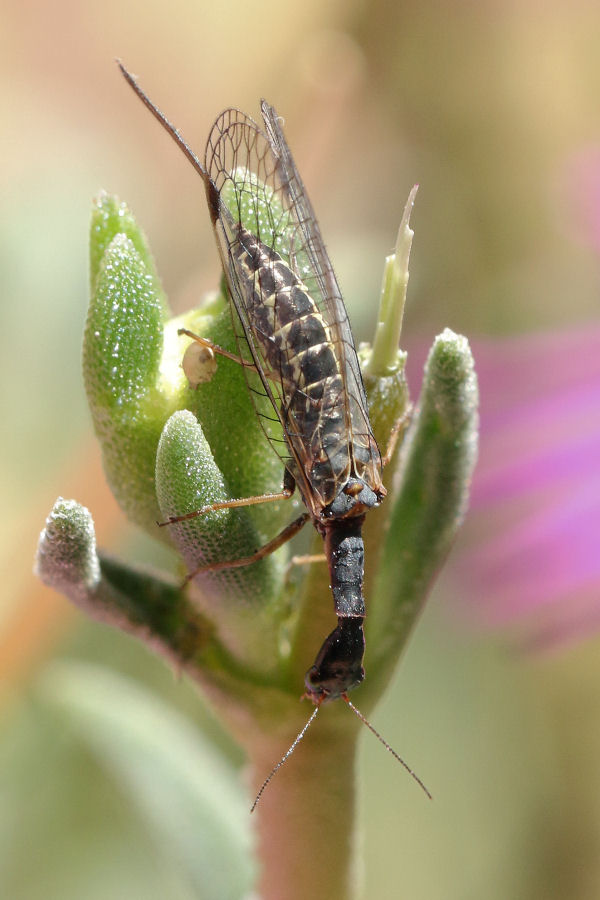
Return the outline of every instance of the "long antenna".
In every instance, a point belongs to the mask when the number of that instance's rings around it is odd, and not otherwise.
[[[160,109],[153,103],[145,92],[139,85],[135,77],[126,69],[121,60],[117,59],[116,61],[122,74],[135,93],[176,143],[201,176],[207,186],[210,181],[205,169],[197,156],[187,143],[181,134]]]
[[[316,706],[306,723],[282,758],[273,769],[263,783],[255,799],[250,811],[252,813],[256,807],[264,791],[281,766],[286,762],[306,733],[308,729],[314,720],[321,706]]]
[[[433,799],[432,795],[418,776],[399,755],[385,740],[368,720],[352,703],[348,698],[346,694],[342,693],[341,697],[360,720],[375,736],[383,745],[405,769],[412,777],[422,789],[429,799]]]

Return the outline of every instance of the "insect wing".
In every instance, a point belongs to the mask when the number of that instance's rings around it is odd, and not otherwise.
[[[263,100],[260,105],[268,137],[274,153],[280,161],[283,172],[283,181],[290,205],[303,237],[302,250],[307,256],[327,318],[336,335],[336,345],[341,361],[345,385],[343,401],[345,405],[349,450],[354,459],[354,471],[375,491],[381,488],[381,457],[371,429],[366,396],[359,364],[349,320],[333,268],[324,245],[317,219],[285,138],[275,109]]]
[[[285,248],[284,236],[289,220],[274,195],[276,161],[273,157],[265,136],[252,119],[237,109],[232,108],[224,111],[217,119],[209,135],[205,158],[206,170],[219,198],[215,231],[227,283],[241,329],[235,329],[240,355],[254,366],[256,377],[248,367],[244,370],[252,398],[262,427],[273,448],[297,479],[305,480],[305,458],[301,447],[299,455],[280,435],[288,429],[281,411],[285,401],[281,383],[277,381],[269,359],[263,349],[254,319],[249,310],[247,284],[241,284],[246,275],[241,260],[240,228],[242,224],[267,246]],[[266,322],[265,334],[273,333],[273,325]],[[276,428],[273,419],[272,411],[281,428]],[[265,410],[264,397],[271,402]]]
[[[314,512],[331,501],[348,478],[351,468],[376,490],[380,485],[380,456],[369,426],[366,400],[349,322],[313,211],[284,138],[274,110],[263,102],[262,108],[267,134],[239,110],[228,109],[218,118],[210,134],[206,152],[206,170],[219,195],[219,211],[215,227],[229,289],[244,332],[239,335],[240,352],[251,359],[260,378],[261,392],[268,397],[285,433],[291,457],[256,403],[266,435],[298,482],[305,499]],[[297,280],[305,298],[314,305],[315,315],[306,317],[324,332],[323,349],[335,359],[335,377],[323,380],[322,394],[328,393],[329,413],[324,405],[302,393],[298,377],[297,342],[282,347],[279,332],[285,291],[290,289],[290,277]],[[249,273],[248,257],[259,254],[263,264]],[[284,285],[279,294],[273,280],[282,271]],[[328,427],[330,432],[325,450],[322,436]]]

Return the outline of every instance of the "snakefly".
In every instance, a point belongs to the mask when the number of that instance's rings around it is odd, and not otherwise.
[[[317,221],[273,106],[261,101],[264,130],[238,109],[226,109],[217,119],[208,137],[204,165],[119,61],[120,69],[131,87],[180,147],[203,180],[229,295],[243,331],[238,362],[257,373],[263,393],[269,399],[284,434],[284,450],[270,437],[284,464],[284,484],[281,493],[216,504],[198,512],[171,518],[167,524],[215,509],[290,497],[297,486],[307,511],[252,557],[208,565],[189,574],[247,564],[258,560],[290,539],[310,520],[324,540],[324,551],[328,562],[337,626],[326,638],[305,677],[305,695],[316,705],[313,714],[282,761],[275,767],[259,794],[302,737],[323,702],[341,697],[373,732],[373,728],[350,702],[346,694],[363,681],[365,603],[362,590],[364,550],[361,532],[366,513],[380,504],[386,494],[381,475],[383,461],[371,429],[366,396],[349,321],[331,263],[326,252]],[[224,351],[198,336],[182,331],[219,354]],[[417,777],[375,731],[377,736],[428,793]]]

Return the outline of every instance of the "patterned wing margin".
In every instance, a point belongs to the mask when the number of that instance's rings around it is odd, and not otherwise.
[[[303,243],[318,284],[319,291],[331,322],[336,326],[340,351],[345,372],[345,391],[349,423],[350,449],[354,457],[355,473],[375,490],[381,489],[381,457],[371,429],[365,391],[350,324],[333,268],[328,256],[315,213],[284,136],[276,110],[262,99],[261,110],[268,138],[274,153],[281,162],[288,194],[304,238]]]
[[[274,192],[272,186],[276,182],[275,171],[278,165],[262,132],[251,118],[238,109],[230,108],[219,115],[210,132],[205,153],[205,169],[219,197],[219,211],[215,226],[216,237],[229,290],[242,331],[235,329],[240,355],[254,365],[256,376],[252,370],[245,369],[246,380],[264,433],[284,464],[293,474],[304,496],[308,496],[310,488],[305,474],[308,462],[304,449],[285,442],[273,427],[273,420],[265,410],[264,398],[268,399],[284,434],[290,430],[282,413],[285,401],[281,380],[277,381],[257,335],[255,317],[250,314],[245,273],[240,261],[240,227],[242,223],[267,245],[282,245],[286,228],[281,204],[272,203]],[[260,294],[260,283],[255,286]]]
[[[315,514],[335,497],[352,472],[362,478],[376,490],[380,487],[380,455],[370,429],[364,389],[346,311],[311,207],[273,109],[262,102],[267,135],[250,118],[236,109],[228,109],[216,120],[207,142],[205,166],[219,198],[215,228],[229,289],[244,332],[237,335],[241,353],[254,364],[260,383],[246,372],[251,392],[266,395],[287,437],[286,443],[276,436],[259,403],[255,402],[265,433],[296,480],[306,502]]]

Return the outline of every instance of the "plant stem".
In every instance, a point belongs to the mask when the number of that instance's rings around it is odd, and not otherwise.
[[[261,900],[352,900],[357,894],[355,839],[355,767],[357,731],[350,719],[340,730],[340,715],[331,707],[324,707],[320,712],[314,727],[301,742],[289,764],[276,775],[266,790],[255,811],[258,842],[257,852],[263,866],[258,888]],[[295,736],[287,737],[278,744],[271,733],[251,748],[251,782],[256,793],[277,759],[283,756]],[[349,713],[341,704],[340,714]]]

